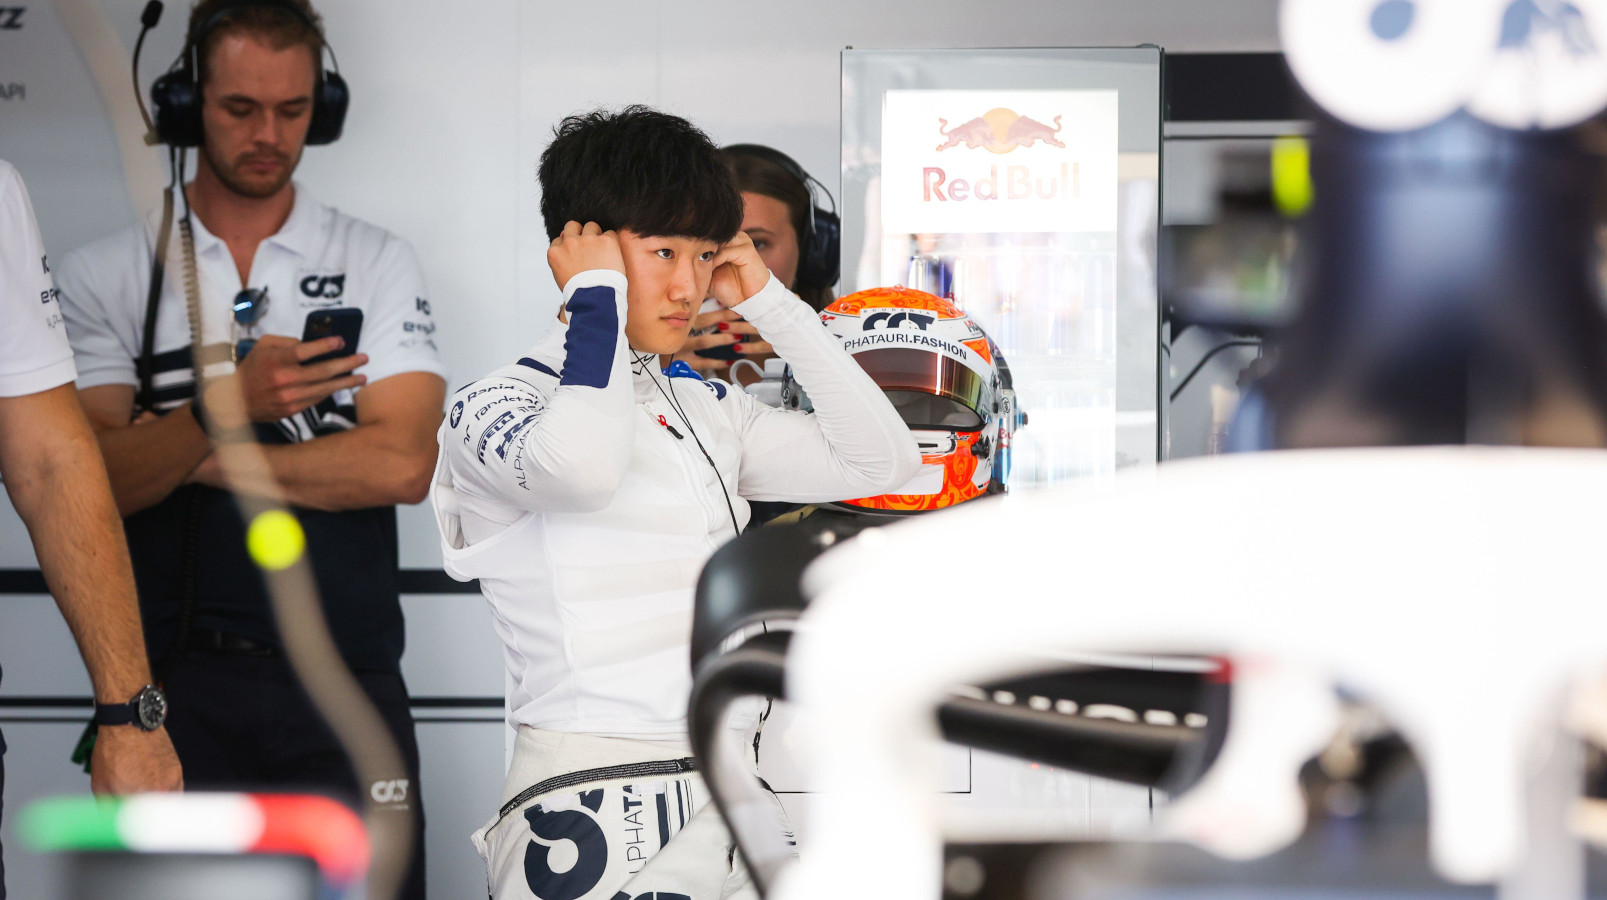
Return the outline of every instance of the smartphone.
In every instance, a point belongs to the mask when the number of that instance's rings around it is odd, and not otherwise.
[[[306,342],[339,335],[345,341],[341,348],[304,361],[303,366],[352,355],[356,352],[361,331],[363,316],[361,309],[345,307],[311,311],[307,316],[301,341]]]
[[[731,361],[747,358],[742,354],[731,349],[736,344],[726,344],[710,348],[695,351],[696,355],[706,358]],[[706,301],[704,307],[699,310],[700,314],[721,308],[713,301]],[[703,334],[713,332],[713,328],[693,334]],[[736,343],[741,343],[742,337],[738,335],[739,339]]]
[[[744,355],[731,349],[734,345],[729,344],[695,351],[695,354],[701,357],[729,361],[733,361],[746,358]]]

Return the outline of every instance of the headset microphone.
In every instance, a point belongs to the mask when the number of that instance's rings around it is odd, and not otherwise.
[[[148,32],[156,27],[160,20],[164,8],[161,0],[150,0],[142,12],[140,19],[142,28],[136,41],[132,61],[134,91],[139,110],[147,129],[143,141],[149,146],[160,143],[153,121],[148,111],[140,88],[139,63],[143,42]]]

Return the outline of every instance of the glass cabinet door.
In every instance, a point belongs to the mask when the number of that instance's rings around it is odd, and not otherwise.
[[[1156,276],[1161,138],[1161,50],[1147,48],[843,52],[843,292],[899,284],[951,298],[989,333],[1008,365],[1026,423],[1014,436],[1011,488],[1050,485],[1156,463],[1158,442],[1157,397],[1159,313]]]

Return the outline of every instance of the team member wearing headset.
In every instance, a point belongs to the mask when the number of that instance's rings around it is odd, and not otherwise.
[[[502,808],[474,837],[488,864],[492,895],[500,900],[561,897],[576,900],[650,894],[712,900],[740,891],[746,879],[689,756],[686,733],[693,587],[705,559],[746,525],[750,498],[805,501],[870,496],[906,482],[921,464],[915,441],[884,394],[823,327],[812,309],[785,288],[740,229],[743,206],[715,147],[690,122],[640,107],[566,118],[541,160],[542,210],[552,243],[547,256],[565,302],[560,323],[519,360],[458,391],[449,409],[432,493],[449,575],[479,581],[505,647],[517,739]],[[814,415],[766,407],[748,394],[678,367],[661,371],[660,356],[681,348],[698,305],[710,294],[748,321],[787,358],[814,401]]]
[[[205,335],[192,336],[181,265],[169,265],[156,300],[149,395],[140,388],[157,217],[71,253],[59,274],[69,335],[77,356],[79,396],[98,434],[132,551],[149,650],[172,699],[169,730],[191,788],[325,789],[418,809],[417,750],[407,692],[399,671],[405,633],[398,594],[395,504],[420,502],[427,491],[445,390],[420,268],[411,246],[394,235],[323,205],[291,178],[306,144],[338,138],[345,101],[344,81],[321,66],[324,42],[320,21],[307,0],[204,0],[192,9],[185,57],[153,87],[158,135],[171,146],[199,146],[196,179],[186,186]],[[245,490],[279,492],[296,509],[332,635],[346,663],[386,721],[410,770],[409,779],[360,786],[333,735],[316,715],[285,660],[261,575],[247,554],[243,523],[221,476],[220,455],[240,448],[211,448],[200,421],[227,411],[195,394],[191,337],[208,356],[221,345],[223,361],[208,374],[237,380],[276,484],[246,485]],[[354,355],[315,362],[344,343],[337,337],[300,341],[310,311],[360,309],[364,316]],[[423,897],[422,851],[417,853],[404,895]]]
[[[838,215],[819,206],[815,195],[818,183],[791,158],[773,148],[755,144],[732,144],[720,150],[743,200],[742,232],[748,235],[767,267],[786,286],[818,312],[833,300],[831,289],[838,281],[840,227]],[[728,347],[726,355],[753,360],[757,365],[774,355],[773,348],[757,335],[757,330],[734,311],[707,301],[694,321],[688,343],[674,357],[703,374],[724,374],[735,360],[699,355],[698,351]],[[750,377],[744,368],[725,377],[746,382]],[[831,197],[822,184],[818,192]]]

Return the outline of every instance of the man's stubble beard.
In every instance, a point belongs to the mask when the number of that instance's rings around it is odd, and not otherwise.
[[[223,186],[237,195],[254,199],[265,199],[279,192],[291,179],[299,164],[300,150],[286,165],[281,176],[265,187],[258,183],[247,182],[234,176],[234,165],[226,160],[219,160],[210,146],[203,143],[200,149],[205,156],[207,163]]]

